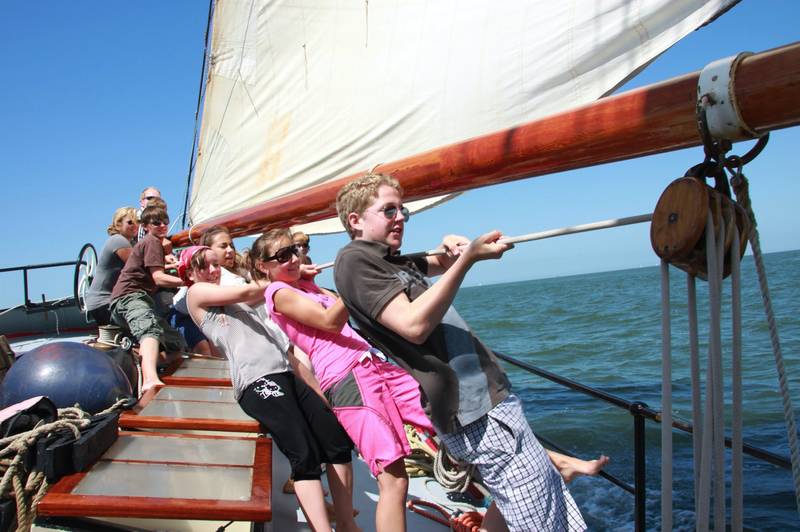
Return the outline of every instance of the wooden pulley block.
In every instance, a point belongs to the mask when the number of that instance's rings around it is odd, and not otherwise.
[[[709,205],[709,187],[695,178],[684,177],[673,181],[663,192],[654,211],[651,226],[651,243],[656,254],[660,257],[670,262],[686,260],[698,246],[704,233]]]
[[[727,276],[730,272],[729,250],[734,236],[740,239],[740,250],[743,255],[748,230],[747,217],[742,209],[729,198],[694,177],[683,177],[672,182],[661,195],[654,212],[651,227],[651,243],[657,255],[677,267],[702,279],[707,279],[707,260],[705,231],[708,214],[711,213],[716,239],[721,238],[723,227],[725,236],[724,242],[725,260],[722,275]]]

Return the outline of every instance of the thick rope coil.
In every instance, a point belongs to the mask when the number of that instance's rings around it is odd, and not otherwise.
[[[0,439],[0,469],[2,476],[0,483],[0,497],[9,496],[13,490],[17,512],[17,532],[29,532],[37,515],[37,504],[45,495],[49,486],[43,473],[38,471],[29,472],[24,469],[23,461],[27,452],[34,447],[40,437],[53,433],[66,431],[71,432],[76,440],[80,437],[81,431],[90,425],[92,416],[77,407],[58,409],[59,419],[49,423],[40,422],[33,430]],[[123,409],[127,404],[127,399],[120,399],[114,405],[94,416],[99,417]]]
[[[434,475],[437,481],[445,488],[452,491],[465,492],[470,483],[476,467],[472,464],[465,467],[460,466],[446,451],[442,445],[437,453],[434,462]]]
[[[769,329],[778,378],[790,451],[794,487],[797,508],[800,514],[800,451],[798,447],[797,427],[792,406],[791,400],[777,327],[766,276],[766,270],[764,266],[756,220],[749,196],[749,184],[742,172],[737,172],[731,180],[732,185],[738,202],[745,210],[751,223],[750,230],[747,236],[751,246],[756,267],[759,284]]]
[[[420,476],[420,472],[427,474],[432,473],[435,479],[446,489],[452,491],[465,492],[470,484],[476,467],[469,465],[465,467],[461,465],[447,453],[443,445],[439,444],[438,451],[435,451],[421,439],[415,428],[409,425],[405,425],[406,436],[412,449],[412,457],[406,459],[406,472],[412,476]],[[433,460],[432,466],[428,464]]]

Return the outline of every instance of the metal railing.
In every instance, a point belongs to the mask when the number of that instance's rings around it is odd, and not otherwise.
[[[495,352],[497,357],[510,364],[569,389],[600,400],[627,411],[633,416],[634,452],[634,481],[633,486],[604,471],[599,472],[599,476],[603,477],[634,496],[634,514],[635,530],[640,531],[646,530],[646,459],[645,420],[651,420],[661,424],[661,412],[652,409],[645,403],[638,401],[629,401],[609,393],[586,385],[501,353]],[[791,469],[791,463],[787,458],[744,442],[743,452],[755,458],[786,469]],[[692,423],[674,419],[671,427],[690,434],[693,433]],[[543,443],[559,452],[571,454],[551,441],[537,434],[537,438]],[[731,441],[726,436],[725,441],[726,447],[731,448]]]
[[[27,312],[43,312],[56,307],[69,306],[74,305],[74,297],[62,298],[54,302],[44,300],[40,303],[31,302],[29,295],[29,285],[28,272],[31,270],[62,267],[70,267],[74,268],[81,262],[71,261],[29,265],[5,268],[0,268],[0,273],[22,271],[23,277],[24,305],[23,305]]]
[[[21,271],[23,275],[24,304],[14,308],[23,307],[26,312],[44,312],[57,308],[73,306],[77,303],[82,311],[82,299],[84,295],[80,287],[89,288],[97,259],[97,253],[92,243],[86,243],[82,247],[76,260],[2,268],[0,268],[0,273],[5,273]],[[73,296],[48,301],[42,293],[42,303],[35,303],[30,300],[29,293],[29,281],[28,274],[30,270],[54,268],[69,267],[74,269],[73,282]]]

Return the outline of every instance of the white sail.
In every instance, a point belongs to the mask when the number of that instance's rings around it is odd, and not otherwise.
[[[216,0],[207,82],[189,210],[192,225],[314,185],[448,144],[509,127],[593,101],[614,89],[677,41],[731,5],[737,0],[537,0],[470,1],[438,0],[389,2],[362,0]],[[342,230],[336,220],[331,224],[315,224],[315,231]]]

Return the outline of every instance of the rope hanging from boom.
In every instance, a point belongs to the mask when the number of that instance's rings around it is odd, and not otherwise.
[[[787,429],[797,507],[800,512],[800,459],[795,421],[762,259],[755,218],[742,168],[762,151],[768,141],[768,134],[760,137],[753,148],[744,156],[726,155],[731,148],[731,140],[759,136],[743,120],[737,106],[733,85],[737,65],[746,54],[713,63],[701,73],[698,86],[697,119],[705,155],[703,162],[690,168],[683,177],[670,184],[661,196],[653,214],[651,241],[654,251],[662,260],[662,398],[662,531],[672,528],[672,503],[671,354],[668,264],[687,272],[690,359],[692,376],[692,404],[696,529],[708,531],[712,513],[714,529],[743,530],[742,350],[740,261],[749,240],[754,256],[774,352]],[[730,524],[726,524],[724,398],[721,327],[723,279],[731,275],[732,340],[731,344],[732,448]],[[709,307],[708,350],[705,397],[703,402],[700,371],[695,281],[697,277],[708,281]],[[705,183],[713,178],[714,187]]]

